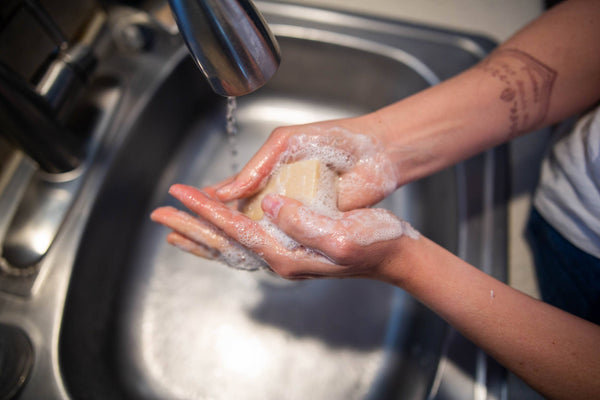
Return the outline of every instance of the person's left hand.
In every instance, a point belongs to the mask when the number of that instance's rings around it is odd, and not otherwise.
[[[378,278],[378,268],[388,260],[396,256],[400,249],[399,243],[403,235],[415,238],[419,235],[406,222],[402,221],[386,210],[380,209],[359,209],[342,213],[333,218],[317,214],[296,200],[278,195],[265,196],[262,206],[266,216],[296,243],[291,245],[289,240],[282,241],[272,234],[265,224],[252,220],[236,210],[215,199],[214,189],[207,188],[203,191],[189,186],[173,185],[169,192],[199,217],[168,207],[162,207],[153,212],[150,218],[174,230],[166,239],[172,244],[198,256],[209,258],[216,258],[231,264],[248,262],[252,254],[281,276],[288,279],[302,279],[318,277],[363,277]]]

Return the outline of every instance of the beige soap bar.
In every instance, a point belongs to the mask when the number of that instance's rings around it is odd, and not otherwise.
[[[325,165],[318,160],[303,160],[296,162],[282,165],[276,175],[271,177],[265,188],[260,192],[246,200],[242,206],[241,211],[250,218],[254,220],[258,220],[262,218],[264,213],[261,207],[262,199],[268,194],[275,193],[284,195],[295,199],[305,204],[311,204],[318,200],[319,196],[325,195],[335,189],[335,174]]]

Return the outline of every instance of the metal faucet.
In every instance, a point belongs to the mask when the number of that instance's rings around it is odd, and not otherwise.
[[[55,22],[39,2],[23,2],[26,8],[40,25],[37,29],[42,29],[46,32],[50,32],[57,49],[56,57],[49,63],[35,87],[0,61],[0,122],[3,134],[20,147],[45,171],[51,173],[60,173],[74,170],[81,162],[84,155],[84,140],[68,130],[59,120],[58,114],[68,114],[69,110],[86,84],[86,79],[94,69],[96,60],[92,49],[104,26],[105,18],[104,12],[96,12],[83,33],[80,42],[69,44]]]
[[[84,130],[75,131],[68,129],[64,122],[79,111],[76,107],[85,91],[86,95],[96,93],[88,85],[88,78],[95,69],[96,59],[95,49],[104,36],[107,16],[103,10],[96,10],[75,43],[67,43],[62,34],[57,34],[57,54],[45,68],[35,86],[0,61],[0,134],[5,135],[36,162],[22,161],[6,177],[7,184],[0,194],[0,278],[10,276],[9,280],[0,279],[0,285],[3,289],[16,294],[27,294],[38,271],[39,264],[51,245],[83,181],[82,176],[84,156],[97,144],[91,142],[100,124],[101,111],[98,106],[97,113]],[[60,32],[55,22],[46,12],[41,4],[33,2],[24,2],[46,31]],[[15,284],[14,277],[20,277],[19,283]]]
[[[278,45],[262,16],[250,0],[168,0],[180,31],[194,60],[207,78],[214,91],[223,96],[240,96],[254,91],[262,86],[275,74],[280,62],[280,53]]]

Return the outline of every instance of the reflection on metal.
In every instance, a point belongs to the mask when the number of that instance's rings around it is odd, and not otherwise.
[[[164,242],[165,230],[147,219],[151,208],[171,202],[165,193],[172,181],[201,186],[223,179],[231,166],[224,132],[225,100],[212,93],[178,37],[157,35],[151,49],[111,59],[108,65],[119,72],[125,88],[122,103],[89,169],[82,187],[49,251],[41,260],[40,276],[30,297],[0,296],[3,320],[22,327],[32,339],[37,363],[20,398],[24,400],[44,398],[156,398],[417,399],[473,399],[478,377],[477,348],[402,290],[377,282],[350,280],[283,281],[266,272],[242,273],[208,261],[203,261],[172,248]],[[378,19],[281,4],[263,4],[266,18],[276,28],[285,56],[279,71],[262,90],[238,99],[240,163],[252,155],[275,126],[356,115],[368,112],[430,86],[432,74],[442,81],[478,61],[489,47],[479,48],[482,40],[464,35]],[[502,201],[503,149],[494,149],[495,158],[489,163],[482,156],[401,189],[382,204],[415,225],[424,234],[476,265],[486,258],[493,274],[501,279],[506,265],[503,242],[505,215]],[[485,382],[488,399],[498,395],[503,374],[486,358]],[[494,180],[493,208],[481,191],[483,177]],[[492,222],[491,237],[481,234]],[[485,246],[485,240],[494,240],[494,246]]]
[[[267,24],[251,0],[168,0],[181,33],[194,60],[205,75],[214,91],[223,96],[241,96],[252,92],[263,86],[277,71],[280,61],[279,47]]]
[[[19,392],[25,384],[33,366],[34,360],[34,353],[32,344],[26,333],[21,329],[14,326],[4,324],[0,324],[0,368],[2,373],[0,375],[0,399],[11,399],[16,398]]]
[[[0,195],[0,205],[5,201],[7,206],[0,225],[1,252],[0,257],[0,289],[16,294],[29,295],[39,269],[39,264],[50,248],[84,181],[84,173],[90,164],[84,164],[75,170],[60,174],[51,174],[28,167],[28,161],[24,159],[19,170],[29,170],[29,175],[25,178],[22,174],[14,176],[14,188],[6,188]],[[85,107],[94,110],[88,122],[90,142],[88,149],[88,156],[93,156],[98,149],[99,141],[115,111],[118,104],[120,90],[112,80],[99,80],[91,89]],[[3,276],[23,277],[20,281],[6,280]]]
[[[96,65],[96,56],[93,50],[105,25],[106,15],[102,10],[94,14],[91,22],[83,32],[81,41],[71,44],[64,42],[41,76],[39,82],[35,88],[4,64],[0,62],[0,121],[3,125],[2,134],[6,135],[39,164],[40,168],[49,173],[61,173],[75,169],[80,165],[85,154],[85,139],[66,127],[60,117],[68,114],[88,82],[89,77]],[[46,15],[41,5],[30,1],[33,10],[39,8],[42,15]]]

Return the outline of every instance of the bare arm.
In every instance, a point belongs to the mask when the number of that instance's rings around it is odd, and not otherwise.
[[[504,43],[479,64],[459,75],[438,85],[362,118],[361,125],[378,127],[376,135],[390,145],[392,157],[397,163],[400,179],[399,185],[427,175],[510,139],[564,119],[591,106],[600,99],[600,54],[598,40],[600,36],[600,1],[579,1],[571,0],[553,8]]]
[[[391,262],[381,274],[381,279],[402,287],[429,307],[507,368],[549,399],[597,399],[600,393],[600,327],[528,296],[498,281],[477,269],[425,238],[415,241],[407,239],[400,246],[402,255]],[[406,268],[399,268],[397,264],[405,264]],[[403,277],[402,270],[408,271]]]
[[[600,0],[571,0],[556,6],[508,40],[479,64],[451,79],[375,112],[359,117],[299,126],[278,128],[254,158],[231,183],[217,192],[222,200],[248,196],[258,188],[262,179],[270,173],[290,137],[317,127],[325,132],[332,127],[341,127],[351,132],[369,135],[384,146],[388,156],[396,165],[397,187],[421,178],[517,136],[554,123],[583,110],[600,100],[600,55],[598,40],[600,36]],[[381,197],[341,204],[343,210],[375,204]]]
[[[600,327],[528,296],[478,270],[426,238],[407,234],[402,220],[395,222],[381,210],[363,209],[346,212],[338,219],[332,219],[315,213],[293,199],[271,195],[265,197],[262,205],[266,215],[287,234],[304,246],[288,248],[265,232],[259,224],[213,198],[214,191],[203,192],[191,187],[176,184],[170,192],[200,218],[196,219],[172,208],[160,208],[153,213],[152,219],[175,230],[168,238],[171,243],[203,257],[213,258],[230,251],[233,241],[243,244],[280,275],[288,279],[302,279],[324,277],[360,277],[380,280],[401,287],[441,316],[471,340],[545,396],[552,399],[585,400],[600,397]],[[375,230],[398,228],[397,232],[404,233],[388,240],[365,242],[356,238],[357,231],[374,237]],[[207,229],[207,224],[220,229]],[[248,243],[249,232],[254,240]]]
[[[318,125],[325,136],[339,127],[350,132],[370,136],[375,150],[384,149],[384,160],[394,163],[397,186],[418,179],[513,137],[560,120],[593,105],[600,97],[600,52],[597,47],[600,36],[600,1],[571,0],[556,7],[513,37],[477,66],[439,85],[369,115],[350,119],[279,129],[238,176],[216,191],[211,188],[205,193],[192,188],[177,186],[171,192],[200,218],[185,216],[173,209],[163,208],[153,212],[153,219],[175,230],[169,237],[170,242],[201,256],[214,257],[231,245],[232,241],[241,243],[281,275],[289,279],[356,276],[381,280],[403,288],[436,312],[503,364],[549,398],[564,399],[600,398],[600,327],[522,294],[476,269],[424,237],[414,239],[407,236],[366,244],[353,241],[353,232],[369,227],[352,225],[354,213],[368,215],[373,209],[351,210],[338,220],[312,214],[294,200],[268,195],[262,205],[266,215],[303,246],[293,249],[284,248],[257,224],[219,201],[249,196],[258,189],[287,148],[292,138]],[[346,210],[373,204],[388,193],[381,191],[376,198],[369,195],[357,196],[339,208]],[[262,239],[246,243],[248,232]],[[308,135],[308,139],[319,145],[321,138]],[[369,171],[349,171],[368,177]],[[376,221],[376,214],[364,220]]]

